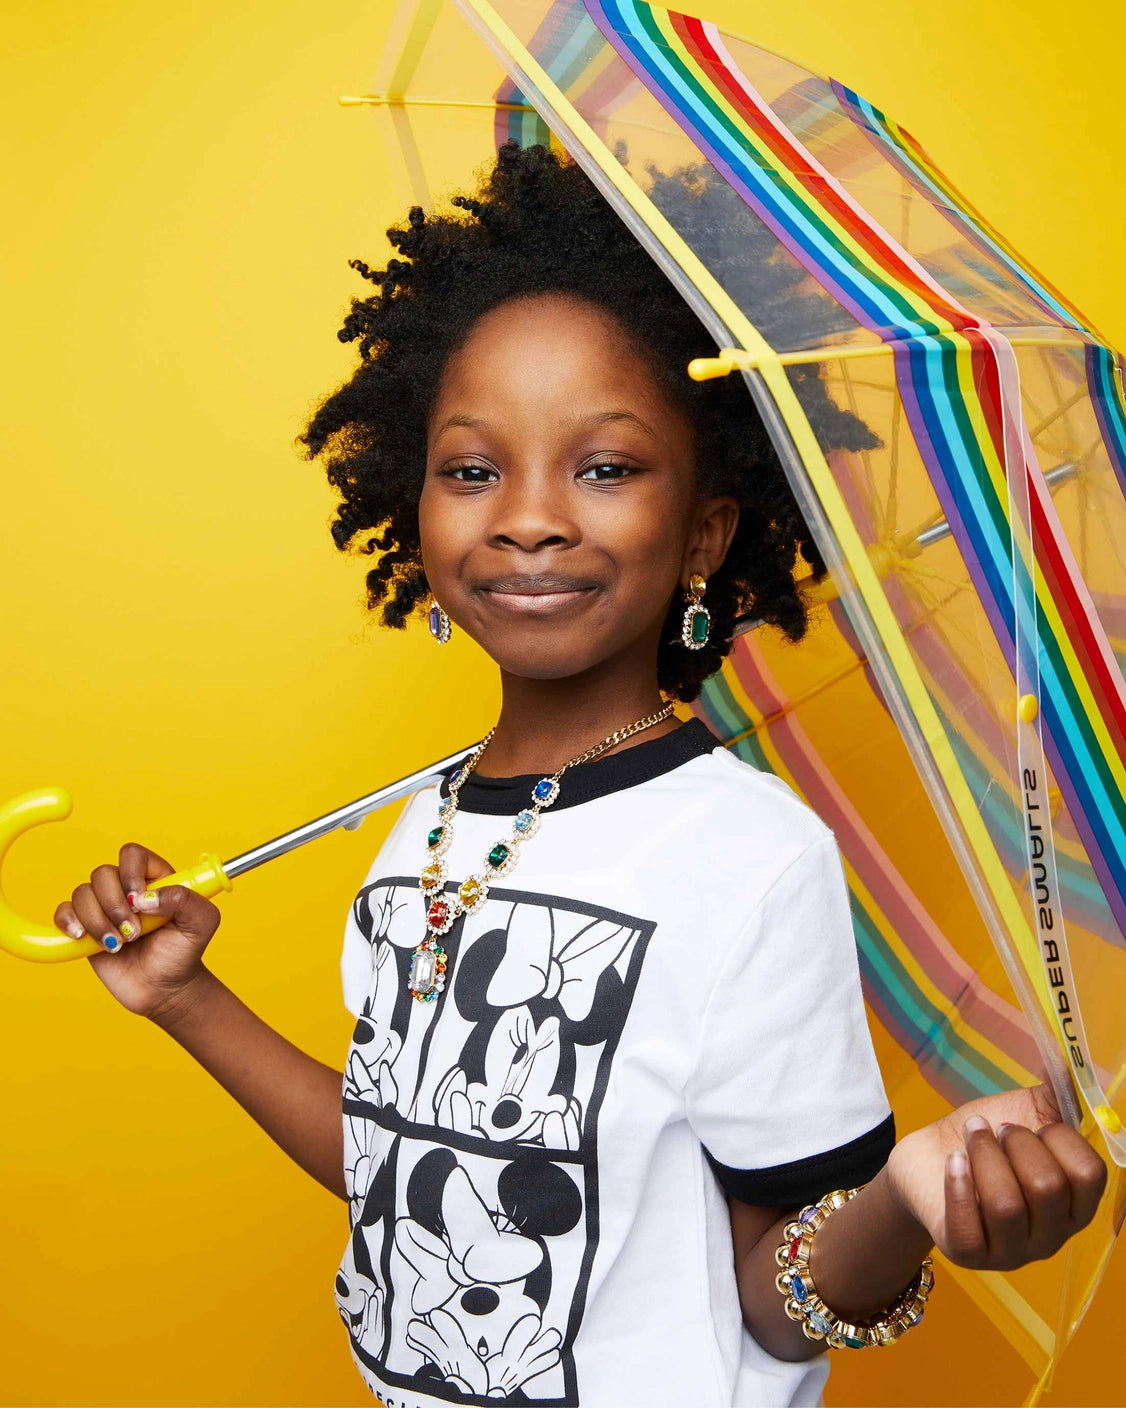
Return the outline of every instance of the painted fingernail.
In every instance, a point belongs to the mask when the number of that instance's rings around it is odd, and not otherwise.
[[[76,921],[72,921],[66,925],[67,930],[74,939],[82,939],[86,934],[84,927]]]
[[[997,1127],[996,1134],[999,1140],[1004,1134],[1014,1126],[1009,1122],[1003,1122]]]
[[[103,938],[102,942],[106,950],[110,952],[115,952],[122,947],[122,941],[115,935],[111,933],[107,933]]]
[[[948,1157],[947,1166],[950,1176],[955,1179],[964,1178],[968,1170],[968,1160],[964,1151],[954,1151]]]
[[[159,897],[155,892],[147,891],[135,897],[134,908],[143,911],[156,909],[159,902]]]
[[[131,907],[136,907],[136,901],[138,897],[138,892],[128,892],[127,897],[127,901]]]
[[[963,1127],[963,1135],[968,1136],[990,1129],[989,1122],[979,1115],[972,1115],[965,1120]]]
[[[139,931],[137,927],[131,921],[125,920],[120,924],[120,931],[123,938],[127,941],[133,939]]]

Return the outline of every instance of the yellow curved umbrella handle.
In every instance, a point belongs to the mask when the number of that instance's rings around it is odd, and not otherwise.
[[[0,950],[31,961],[53,963],[85,957],[104,951],[102,944],[93,938],[73,939],[53,925],[45,926],[19,915],[7,902],[2,885],[3,864],[10,846],[17,837],[37,825],[67,818],[72,810],[71,795],[61,786],[30,790],[0,805]],[[146,888],[153,889],[180,884],[208,898],[233,887],[216,854],[204,853],[196,866],[150,882]],[[167,922],[167,917],[150,914],[138,915],[141,932],[147,933]]]

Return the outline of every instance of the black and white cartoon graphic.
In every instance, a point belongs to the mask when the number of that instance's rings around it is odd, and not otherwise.
[[[391,1024],[396,994],[397,971],[392,947],[384,941],[373,950],[372,985],[357,1022],[345,1070],[343,1091],[345,1106],[385,1108],[396,1106],[398,1098],[398,1088],[391,1070],[401,1048],[401,1039]],[[345,1160],[345,1180],[354,1223],[373,1175],[371,1164],[375,1128],[368,1118],[350,1115],[348,1119],[351,1157]]]
[[[454,994],[458,1009],[474,1025],[456,1064],[446,1071],[433,1095],[433,1113],[440,1126],[494,1140],[513,1140],[569,1151],[580,1149],[584,1111],[597,1059],[593,1054],[621,1025],[625,987],[616,964],[637,937],[637,925],[519,902],[510,906],[506,927],[483,933],[461,965],[466,978]]]
[[[382,1293],[379,1287],[373,1287],[370,1291],[358,1284],[353,1287],[342,1273],[338,1271],[335,1288],[337,1304],[343,1321],[351,1335],[369,1344],[378,1341],[382,1334]]]
[[[344,1113],[353,1234],[337,1281],[337,1300],[358,1363],[378,1392],[394,1386],[453,1403],[562,1405],[578,1399],[571,1345],[580,1321],[598,1235],[597,1121],[653,923],[559,898],[495,889],[479,914],[461,917],[445,937],[452,979],[436,1009],[413,1002],[406,990],[407,963],[423,927],[422,897],[413,879],[372,885],[354,911],[372,945],[372,979],[345,1072]]]
[[[543,906],[519,904],[512,906],[503,954],[487,990],[486,1000],[491,1007],[510,1008],[537,997],[556,1002],[568,1019],[577,1023],[588,1017],[595,1003],[599,981],[634,936],[634,929],[616,921],[580,918],[578,926],[568,925],[563,915]]]
[[[487,1207],[465,1171],[449,1150],[432,1150],[415,1167],[406,1191],[409,1215],[396,1222],[395,1246],[417,1276],[411,1295],[413,1318],[407,1328],[408,1343],[426,1357],[426,1368],[465,1393],[508,1400],[515,1390],[560,1363],[561,1333],[556,1327],[545,1327],[543,1317],[550,1290],[549,1260],[544,1237],[570,1232],[582,1215],[582,1199],[572,1179],[547,1160],[526,1157],[505,1167],[498,1180],[499,1209]]]
[[[538,1027],[529,1009],[522,1006],[504,1014],[492,1030],[484,1059],[484,1080],[469,1082],[465,1070],[459,1065],[447,1072],[435,1096],[435,1113],[439,1125],[465,1134],[476,1133],[486,1137],[538,1142],[548,1147],[576,1150],[580,1143],[581,1108],[573,1096],[556,1089],[561,1055],[559,1018],[548,1015]]]

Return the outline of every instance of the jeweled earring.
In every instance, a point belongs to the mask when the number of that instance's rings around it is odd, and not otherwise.
[[[705,578],[699,574],[692,574],[688,590],[689,601],[684,613],[682,624],[682,643],[688,650],[701,650],[707,643],[710,630],[710,612],[701,603],[707,584]]]
[[[430,606],[428,621],[430,633],[439,644],[445,644],[449,642],[452,632],[450,619],[436,601]]]

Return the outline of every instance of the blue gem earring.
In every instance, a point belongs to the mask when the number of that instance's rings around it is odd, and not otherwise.
[[[451,624],[448,616],[436,601],[430,606],[428,621],[430,633],[439,644],[444,644],[449,642],[452,632]]]
[[[710,612],[701,603],[706,587],[706,579],[699,574],[692,574],[688,590],[689,602],[683,615],[681,641],[687,649],[698,650],[704,647],[708,640],[710,629]]]

